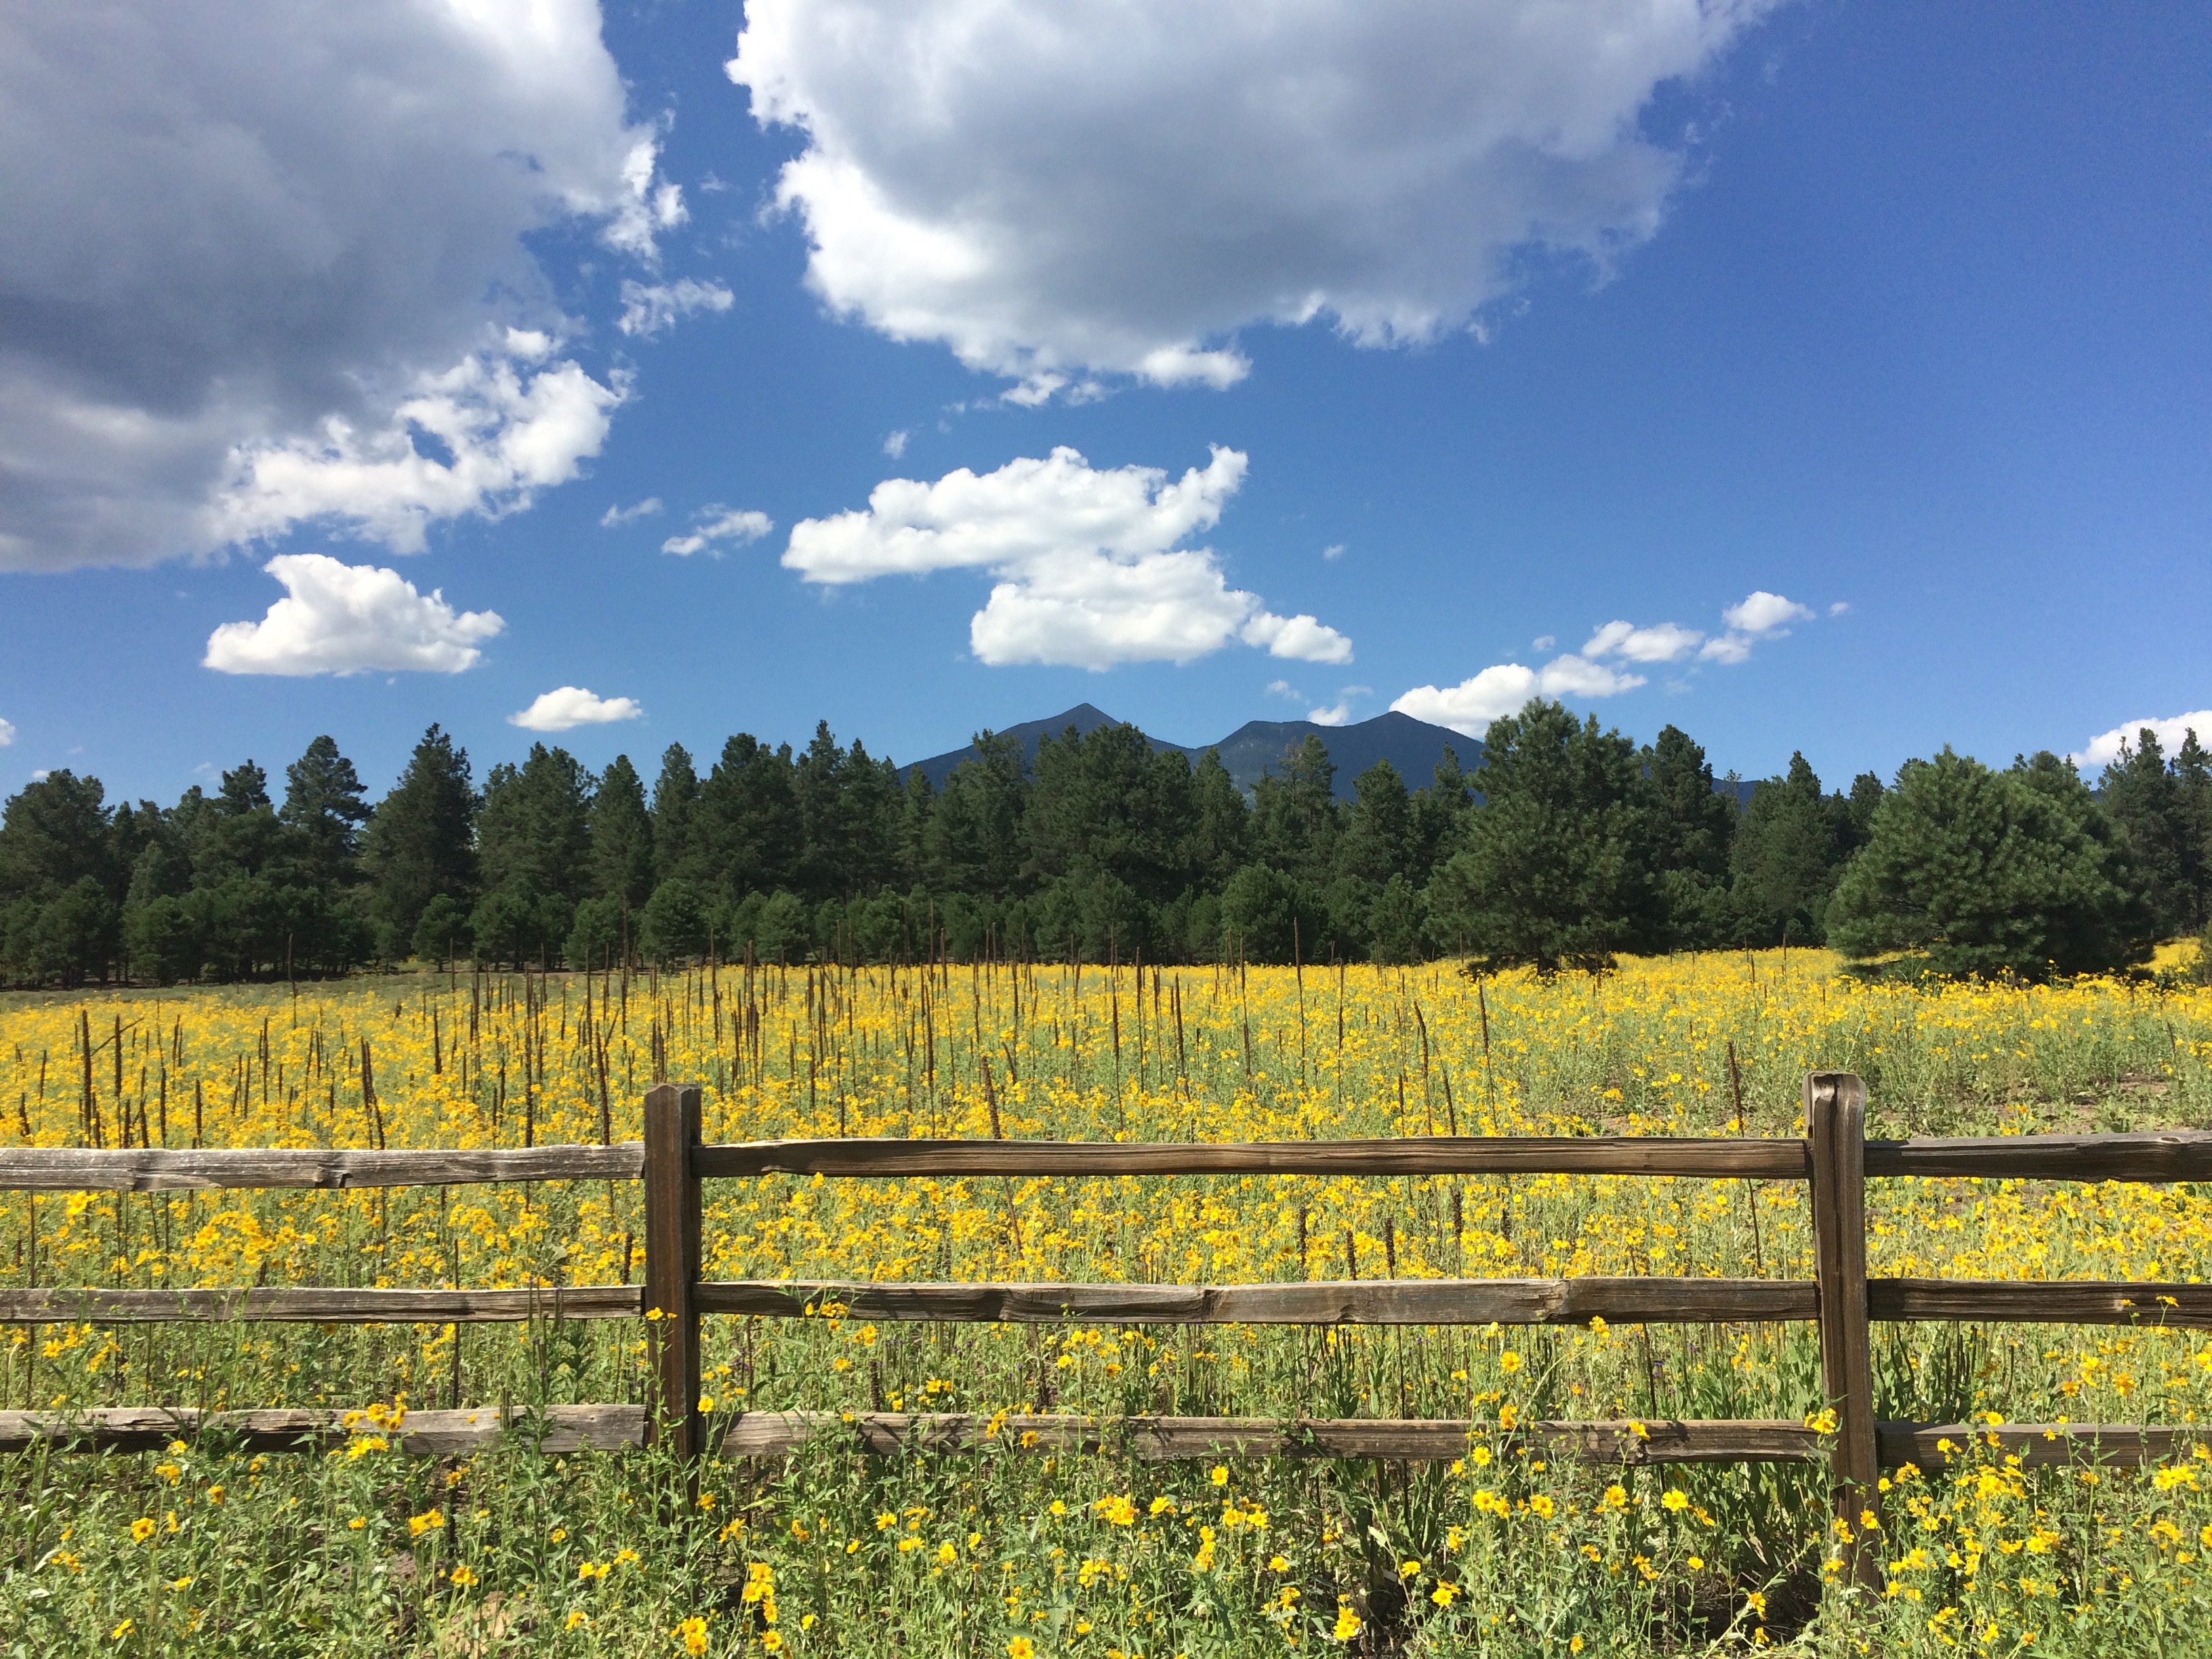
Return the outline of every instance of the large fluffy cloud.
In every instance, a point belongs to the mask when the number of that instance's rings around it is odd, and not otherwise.
[[[985,476],[962,468],[934,482],[887,479],[872,491],[868,508],[794,525],[783,562],[812,582],[843,585],[889,574],[957,568],[985,568],[1000,579],[970,624],[971,649],[986,664],[1047,663],[1097,669],[1137,660],[1188,661],[1238,639],[1285,658],[1334,663],[1351,659],[1351,641],[1308,614],[1285,617],[1267,611],[1258,595],[1230,586],[1213,550],[1178,544],[1214,526],[1246,474],[1246,455],[1216,446],[1209,463],[1171,482],[1159,468],[1093,469],[1075,449],[1059,447],[1047,459],[1018,459]]]
[[[971,366],[1019,377],[1036,396],[1087,370],[1119,371],[1164,383],[1230,384],[1244,372],[1228,333],[1255,320],[1298,323],[1324,314],[1363,343],[1423,339],[1459,325],[1505,289],[1529,248],[1604,258],[1656,230],[1681,157],[1642,134],[1639,118],[1659,86],[1699,71],[1765,6],[1765,0],[1498,0],[1452,6],[1425,0],[1316,0],[1214,8],[1157,0],[1086,9],[1038,0],[750,0],[729,75],[749,89],[757,118],[802,130],[806,147],[781,173],[779,201],[803,216],[812,244],[809,279],[830,304],[899,338],[944,341]]]
[[[2147,727],[2155,734],[2160,746],[2169,757],[2181,746],[2189,732],[2195,732],[2200,746],[2212,748],[2212,708],[2163,718],[2147,718],[2112,728],[2089,739],[2081,750],[2069,757],[2079,766],[2100,768],[2118,759],[2124,745],[2130,749],[2138,746],[2142,731]]]
[[[325,555],[284,555],[270,559],[264,568],[285,586],[288,596],[271,604],[263,621],[223,623],[210,637],[204,665],[228,673],[302,676],[382,671],[464,672],[480,660],[479,641],[500,634],[505,623],[495,612],[456,612],[438,590],[425,597],[392,569],[349,565]]]
[[[560,314],[523,238],[551,224],[586,222],[622,256],[652,264],[654,233],[684,216],[675,187],[655,179],[653,133],[630,125],[593,0],[360,0],[338,7],[269,0],[106,0],[0,9],[0,569],[151,562],[329,514],[403,548],[417,544],[424,522],[459,512],[503,511],[594,452],[617,392],[556,353]]]

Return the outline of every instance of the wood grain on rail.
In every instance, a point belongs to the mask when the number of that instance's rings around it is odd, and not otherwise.
[[[586,1449],[619,1451],[641,1445],[644,1413],[638,1405],[584,1404],[549,1406],[538,1413],[495,1407],[408,1412],[396,1433],[363,1419],[361,1413],[324,1408],[280,1408],[207,1413],[192,1407],[131,1407],[93,1408],[76,1413],[0,1411],[0,1451],[23,1450],[42,1445],[56,1449],[137,1451],[161,1449],[177,1439],[211,1434],[256,1451],[315,1451],[366,1435],[381,1435],[403,1453],[434,1455],[464,1452],[486,1446],[509,1432],[550,1455],[564,1455]]]
[[[639,1142],[609,1146],[557,1146],[523,1148],[374,1150],[322,1148],[134,1149],[0,1147],[0,1190],[63,1191],[131,1191],[300,1188],[341,1189],[583,1179],[637,1180],[642,1174],[643,1153]]]
[[[0,1288],[0,1323],[103,1323],[222,1321],[329,1323],[472,1323],[560,1319],[641,1318],[645,1311],[642,1288],[628,1285],[481,1289],[272,1287],[184,1290],[127,1290],[88,1287]]]
[[[879,1454],[963,1452],[996,1449],[1012,1452],[1123,1452],[1147,1461],[1238,1455],[1429,1462],[1458,1459],[1479,1434],[1498,1443],[1528,1445],[1554,1455],[1629,1464],[1809,1461],[1821,1456],[1820,1437],[1797,1423],[1784,1420],[1650,1421],[1544,1421],[1525,1424],[1506,1437],[1468,1419],[1282,1419],[1255,1418],[1152,1417],[1109,1419],[1061,1414],[748,1412],[733,1419],[721,1443],[725,1456],[767,1457],[789,1455],[817,1437],[850,1433],[861,1450]]]
[[[1869,1316],[1889,1322],[1967,1322],[2142,1325],[2212,1329],[2212,1285],[2120,1281],[1972,1281],[1907,1278],[1869,1280]]]
[[[1882,1466],[1893,1468],[1908,1462],[1925,1469],[1940,1469],[1953,1460],[1971,1456],[2015,1456],[2029,1467],[2094,1462],[2154,1462],[2192,1455],[2195,1446],[2212,1441],[2212,1428],[2083,1424],[2008,1424],[1998,1425],[1886,1422],[1877,1425]]]
[[[2024,1135],[2007,1137],[1869,1140],[1864,1149],[1867,1176],[2031,1178],[2091,1182],[2121,1180],[2154,1182],[2212,1180],[2212,1131],[2168,1130],[2131,1133]]]
[[[825,1312],[878,1320],[1033,1323],[1091,1322],[1327,1325],[1584,1324],[1596,1317],[1616,1322],[1724,1323],[1814,1319],[1817,1312],[1815,1288],[1810,1282],[1744,1279],[1593,1277],[1575,1279],[1396,1279],[1229,1285],[1045,1283],[706,1282],[697,1287],[699,1311],[791,1317]]]
[[[694,1169],[703,1177],[734,1177],[779,1173],[855,1177],[927,1176],[1016,1176],[1079,1177],[1091,1176],[1233,1174],[1384,1175],[1571,1173],[1765,1179],[1805,1179],[1809,1170],[1804,1143],[1796,1139],[1612,1136],[1545,1138],[1431,1136],[1332,1142],[1169,1143],[872,1139],[795,1139],[702,1146],[694,1154]]]

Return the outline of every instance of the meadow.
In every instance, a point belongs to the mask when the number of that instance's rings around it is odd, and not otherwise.
[[[0,1453],[0,1653],[882,1654],[1161,1659],[1323,1651],[1485,1656],[1673,1652],[2200,1654],[2212,1648],[2212,1449],[2154,1468],[2026,1468],[1971,1439],[1943,1467],[1893,1471],[1882,1499],[1880,1593],[1844,1589],[1818,1465],[1634,1468],[1547,1462],[1510,1433],[1536,1418],[1819,1417],[1818,1356],[1810,1325],[1433,1329],[876,1324],[830,1311],[801,1320],[707,1320],[709,1425],[754,1408],[1469,1418],[1489,1426],[1449,1465],[1042,1455],[1007,1441],[969,1455],[868,1458],[831,1433],[787,1460],[710,1462],[694,1506],[656,1454],[405,1455],[391,1431],[410,1407],[644,1400],[647,1332],[633,1321],[427,1327],[60,1325],[0,1329],[0,1406],[337,1406],[362,1413],[349,1443],[328,1452],[248,1455],[211,1435],[147,1454]],[[641,1091],[658,1077],[702,1081],[709,1140],[841,1134],[1242,1139],[1441,1133],[1795,1133],[1804,1070],[1855,1070],[1869,1084],[1871,1135],[2212,1126],[2212,991],[2093,980],[2044,988],[1863,982],[1818,951],[1643,960],[1607,976],[1467,978],[1448,963],[1416,968],[729,967],[654,976],[408,975],[313,985],[0,997],[0,1138],[42,1146],[514,1146],[636,1138]],[[708,1277],[1198,1281],[1635,1273],[1811,1278],[1803,1185],[1569,1176],[1334,1179],[1275,1176],[867,1182],[775,1176],[708,1187]],[[0,1195],[0,1269],[17,1285],[507,1285],[635,1282],[642,1270],[635,1182],[443,1189]],[[2201,1279],[2212,1263],[2212,1196],[2191,1188],[1895,1179],[1869,1183],[1873,1273],[1992,1279]],[[1880,1414],[1921,1420],[2212,1424],[2212,1340],[2144,1328],[1877,1326]]]

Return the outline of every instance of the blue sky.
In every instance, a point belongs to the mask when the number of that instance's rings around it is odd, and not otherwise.
[[[486,765],[557,739],[592,765],[680,743],[709,757],[735,729],[802,744],[817,719],[903,761],[1087,700],[1178,742],[1209,740],[1255,717],[1366,718],[1394,705],[1469,726],[1540,689],[1643,738],[1673,720],[1726,769],[1765,775],[1800,748],[1832,784],[1949,744],[1994,762],[2212,705],[2212,16],[2186,7],[1597,4],[1565,25],[1534,4],[1251,7],[1194,26],[1188,8],[1136,3],[1092,39],[1042,3],[556,4],[533,32],[489,3],[464,26],[418,6],[362,4],[338,23],[259,6],[38,13],[1,24],[0,521],[0,793],[61,765],[161,800],[249,755],[276,770],[327,731],[380,791],[434,720]]]

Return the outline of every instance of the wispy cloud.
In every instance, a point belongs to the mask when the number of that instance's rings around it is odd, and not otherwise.
[[[668,538],[662,544],[662,552],[685,557],[705,550],[719,556],[723,543],[741,546],[760,539],[773,532],[775,522],[765,514],[751,509],[731,510],[714,505],[702,510],[696,527],[689,533]]]

